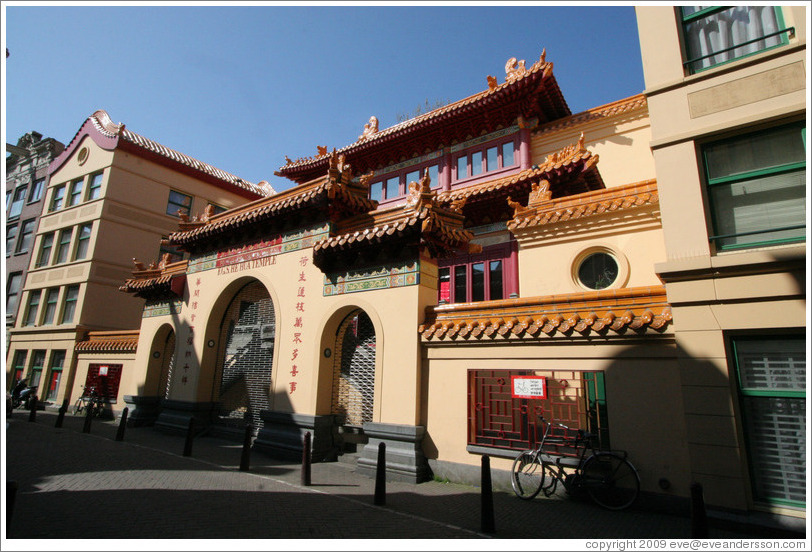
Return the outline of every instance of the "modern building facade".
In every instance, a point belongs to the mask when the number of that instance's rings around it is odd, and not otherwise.
[[[53,159],[64,151],[64,144],[52,138],[43,138],[40,133],[32,131],[21,137],[16,145],[6,144],[6,148],[9,154],[6,158],[6,259],[6,339],[9,330],[15,323],[18,304],[30,261],[34,238],[42,211],[43,199],[48,183],[48,167]]]
[[[161,238],[176,228],[179,215],[199,206],[208,210],[226,209],[263,196],[271,191],[172,150],[112,122],[105,111],[97,111],[86,120],[69,144],[47,167],[48,186],[42,190],[42,215],[28,240],[31,255],[26,278],[19,292],[19,315],[11,331],[7,355],[9,386],[21,376],[27,376],[29,385],[39,385],[38,394],[42,401],[57,405],[71,395],[76,364],[75,345],[90,331],[109,331],[137,327],[143,310],[143,300],[117,292],[121,282],[131,271],[134,263],[166,263],[176,251],[161,248]],[[114,378],[108,378],[112,390]]]
[[[680,7],[636,7],[652,136],[652,146],[660,194],[666,259],[655,267],[666,288],[673,315],[679,367],[679,387],[674,389],[683,402],[690,477],[703,484],[706,499],[714,504],[740,510],[761,510],[805,517],[806,483],[806,354],[808,350],[806,248],[808,178],[806,164],[809,154],[806,136],[808,87],[807,6]]]

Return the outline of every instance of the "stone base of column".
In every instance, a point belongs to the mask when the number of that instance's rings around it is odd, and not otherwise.
[[[335,461],[338,453],[337,436],[337,427],[334,415],[313,415],[289,413],[270,411],[262,411],[260,415],[263,421],[263,426],[259,431],[253,445],[254,449],[274,458],[291,461],[301,461],[303,452],[305,433],[309,431],[311,435],[311,462]]]
[[[218,411],[218,403],[206,402],[191,402],[172,400],[161,400],[161,411],[154,424],[154,429],[167,433],[186,435],[190,418],[194,418],[194,426],[198,432],[210,426],[213,422]]]
[[[357,472],[374,479],[376,474],[379,443],[385,443],[386,451],[386,480],[415,483],[426,481],[431,478],[431,471],[422,450],[422,440],[425,435],[425,427],[395,424],[371,423],[364,423],[363,429],[369,440],[362,450],[357,463]]]
[[[154,425],[160,413],[160,398],[156,396],[124,396],[124,402],[128,409],[127,427],[138,427]]]

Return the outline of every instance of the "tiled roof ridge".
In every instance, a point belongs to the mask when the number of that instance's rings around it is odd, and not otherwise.
[[[629,329],[641,332],[651,329],[658,331],[663,330],[672,318],[671,308],[668,303],[664,286],[645,286],[639,287],[482,302],[436,306],[428,308],[425,322],[417,328],[424,341],[445,339],[466,340],[481,338],[494,339],[498,337],[522,339],[551,336],[557,333],[569,334],[573,331],[585,335],[610,331],[621,333]]]
[[[115,330],[113,331],[94,331],[88,332],[86,338],[82,341],[78,342],[75,347],[76,351],[91,352],[135,352],[137,348],[140,332],[140,330]]]
[[[338,198],[358,211],[367,212],[377,209],[377,202],[368,198],[363,188],[368,185],[368,175],[361,175],[361,185],[351,182],[351,168],[347,166],[340,169],[336,166],[330,168],[327,175],[299,185],[269,197],[259,199],[234,209],[189,224],[188,228],[171,233],[168,238],[170,243],[180,244],[192,241],[199,237],[210,235],[242,224],[260,220],[319,197],[324,197],[333,200]]]
[[[488,76],[487,80],[489,85],[488,89],[478,92],[456,101],[381,130],[375,129],[375,132],[365,133],[354,142],[337,150],[340,153],[347,152],[362,144],[366,144],[377,141],[395,133],[469,105],[484,98],[500,92],[506,88],[513,86],[540,72],[542,73],[542,79],[552,75],[553,63],[545,61],[546,51],[543,51],[539,60],[528,69],[524,69],[524,60],[520,61],[517,69],[516,58],[510,58],[506,67],[506,80],[501,84],[495,84],[497,79]],[[286,157],[287,163],[279,170],[301,167],[318,162],[325,158],[327,154],[322,148],[318,148],[319,152],[316,156],[300,158],[292,160]],[[513,61],[513,74],[507,70]],[[282,176],[277,171],[277,175]]]
[[[114,123],[107,112],[103,109],[99,109],[87,118],[86,123],[89,122],[98,133],[111,140],[116,144],[122,140],[134,146],[198,171],[216,179],[242,189],[260,197],[275,194],[273,187],[264,180],[257,185],[232,174],[177,151],[129,130],[124,123]],[[71,149],[76,141],[84,135],[83,129],[85,125],[83,124],[65,149],[66,152]]]
[[[599,106],[585,110],[540,126],[534,132],[547,132],[554,131],[614,115],[628,112],[647,107],[647,97],[642,93]]]
[[[580,194],[548,200],[534,201],[534,196],[537,192],[536,186],[531,192],[528,207],[514,204],[514,218],[507,223],[508,229],[512,231],[523,228],[548,224],[616,211],[656,204],[660,203],[656,178],[619,186],[591,191]]]

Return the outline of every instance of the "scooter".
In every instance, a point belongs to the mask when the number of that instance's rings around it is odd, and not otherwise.
[[[12,393],[12,408],[17,408],[23,405],[25,409],[30,409],[30,404],[31,398],[35,396],[38,386],[29,387],[24,381],[20,381],[15,387]]]

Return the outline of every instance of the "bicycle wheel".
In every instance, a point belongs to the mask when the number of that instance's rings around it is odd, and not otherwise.
[[[609,510],[621,510],[629,507],[637,500],[640,490],[640,480],[637,471],[631,463],[624,458],[616,454],[606,453],[602,454],[598,453],[593,455],[587,459],[583,466],[579,485],[584,488],[595,503]]]
[[[520,498],[526,500],[533,499],[539,492],[543,486],[545,475],[545,470],[542,461],[534,451],[524,451],[515,458],[513,465],[511,475],[511,481],[514,492]]]

